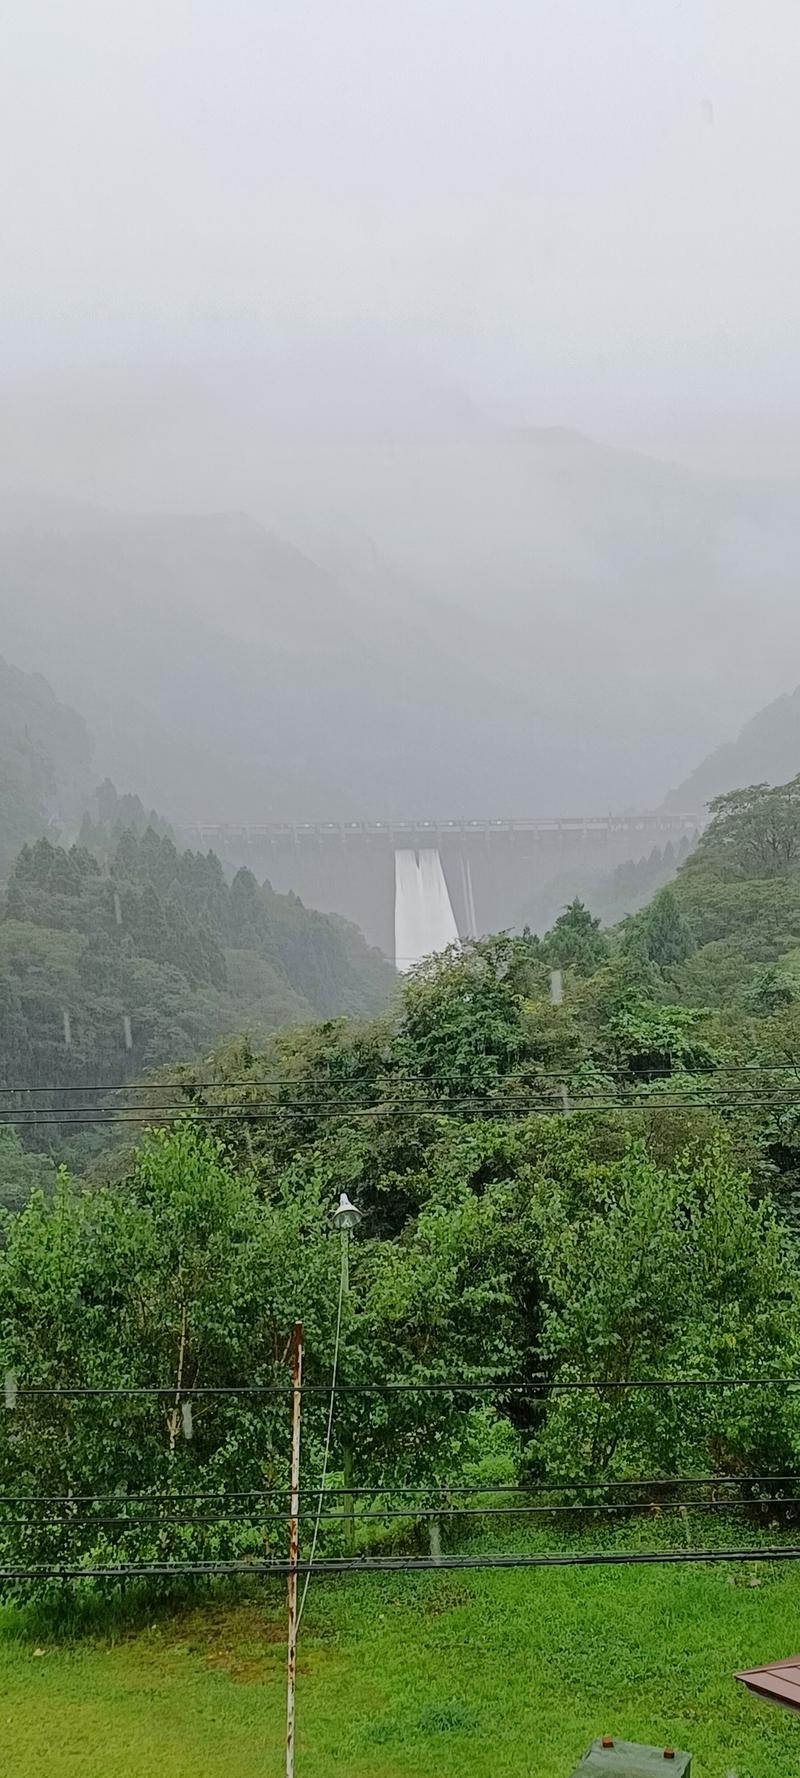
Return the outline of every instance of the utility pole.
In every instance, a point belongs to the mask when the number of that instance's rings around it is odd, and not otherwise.
[[[289,1530],[287,1691],[286,1746],[286,1778],[294,1778],[295,1718],[295,1701],[298,1621],[297,1602],[297,1568],[299,1549],[301,1396],[303,1331],[301,1322],[297,1322],[294,1327],[291,1346],[292,1368],[291,1492]]]

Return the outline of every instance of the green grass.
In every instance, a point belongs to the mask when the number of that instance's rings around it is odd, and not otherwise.
[[[695,1752],[694,1778],[795,1778],[800,1768],[800,1719],[754,1700],[731,1678],[735,1669],[800,1652],[800,1565],[547,1570],[361,1578],[315,1583],[303,1627],[298,1692],[297,1778],[565,1778],[591,1738],[600,1733],[685,1747]],[[267,1595],[236,1604],[210,1603],[126,1633],[69,1639],[30,1629],[31,1620],[6,1612],[0,1632],[0,1770],[5,1778],[270,1778],[284,1771],[285,1650],[282,1594],[273,1586]]]

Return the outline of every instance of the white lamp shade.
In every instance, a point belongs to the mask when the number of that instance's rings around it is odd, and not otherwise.
[[[354,1229],[360,1220],[360,1212],[350,1199],[346,1192],[341,1192],[338,1207],[333,1212],[333,1222],[337,1230],[342,1231]]]

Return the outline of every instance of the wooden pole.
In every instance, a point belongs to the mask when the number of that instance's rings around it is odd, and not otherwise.
[[[299,1321],[294,1328],[292,1340],[292,1424],[291,1447],[291,1494],[289,1528],[288,1625],[286,1750],[286,1778],[294,1778],[295,1720],[295,1701],[298,1624],[297,1620],[298,1590],[297,1566],[299,1550],[299,1510],[302,1359],[303,1329]]]

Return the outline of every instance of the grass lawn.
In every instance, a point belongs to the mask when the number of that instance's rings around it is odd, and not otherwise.
[[[696,1755],[692,1778],[795,1778],[800,1768],[800,1718],[753,1700],[731,1678],[735,1669],[800,1652],[800,1565],[546,1570],[359,1578],[315,1583],[303,1627],[299,1682],[297,1778],[566,1778],[591,1738],[599,1733],[689,1748]],[[209,1604],[128,1633],[72,1640],[44,1633],[7,1610],[0,1629],[0,1771],[4,1778],[281,1778],[284,1768],[285,1651],[282,1594],[273,1585],[263,1600]]]

